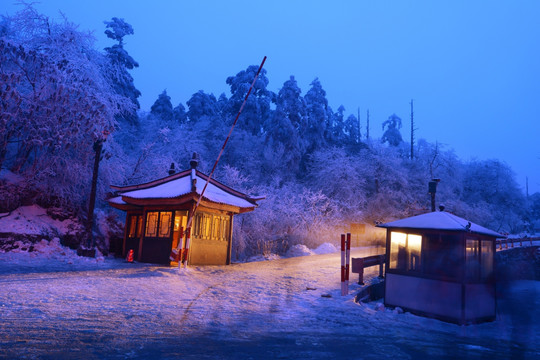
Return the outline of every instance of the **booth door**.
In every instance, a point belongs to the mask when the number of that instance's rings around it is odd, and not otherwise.
[[[172,218],[173,212],[169,211],[155,211],[151,212],[147,212],[146,224],[143,244],[142,248],[141,261],[143,262],[161,264],[169,264],[169,257],[172,245],[173,238],[172,235]]]

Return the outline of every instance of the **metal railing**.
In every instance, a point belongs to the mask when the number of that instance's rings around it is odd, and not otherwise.
[[[507,249],[517,247],[529,246],[533,246],[533,241],[539,241],[540,237],[524,237],[520,238],[510,238],[500,239],[496,240],[496,247],[498,251],[506,250]]]

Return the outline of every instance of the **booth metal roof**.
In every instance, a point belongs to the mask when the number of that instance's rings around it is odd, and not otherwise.
[[[378,225],[378,227],[387,228],[422,229],[452,231],[463,231],[486,235],[496,237],[503,237],[500,233],[496,232],[447,212],[441,211],[443,212],[432,212]]]

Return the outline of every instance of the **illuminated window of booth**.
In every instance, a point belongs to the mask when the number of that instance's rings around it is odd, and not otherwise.
[[[466,278],[469,280],[478,280],[480,277],[480,268],[481,270],[480,261],[480,241],[475,239],[466,239]]]
[[[156,237],[157,235],[157,231],[159,212],[147,212],[145,236],[148,237]]]
[[[215,240],[221,240],[220,237],[220,236],[221,216],[214,216],[213,222],[212,237]]]
[[[133,216],[130,217],[130,221],[129,232],[128,237],[136,237],[137,235],[137,224],[138,216],[131,215]]]
[[[142,233],[142,215],[138,215],[137,218],[137,226],[136,237],[140,237]]]
[[[391,237],[390,242],[391,240],[390,259],[390,269],[406,269],[406,244],[407,234],[398,232],[391,232]]]
[[[159,237],[169,237],[170,235],[171,226],[172,214],[171,212],[162,212],[161,211],[160,216]]]
[[[220,239],[223,241],[228,241],[228,234],[229,234],[228,230],[230,218],[229,216],[225,216],[223,217],[222,218],[220,232]]]
[[[493,261],[494,257],[493,250],[493,241],[487,241],[483,240],[481,243],[481,275],[480,273],[482,279],[486,279],[492,275],[493,271]]]
[[[203,230],[204,232],[204,237],[205,239],[209,239],[211,238],[212,222],[212,215],[208,214],[204,214],[204,226]]]
[[[193,237],[200,237],[201,231],[201,213],[196,213],[198,214],[195,214],[193,225]]]
[[[174,227],[173,231],[179,231],[181,219],[182,219],[182,216],[180,216],[176,215],[175,218],[174,223]]]
[[[415,271],[421,271],[421,259],[422,237],[421,235],[409,234],[398,232],[391,232],[390,237],[391,246],[390,249],[390,268],[393,269]]]
[[[409,255],[408,260],[408,270],[415,271],[421,271],[421,256],[422,236],[418,235],[408,234],[407,239],[407,247]]]

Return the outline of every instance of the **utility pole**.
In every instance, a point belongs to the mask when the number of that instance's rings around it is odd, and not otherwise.
[[[415,132],[414,123],[414,119],[413,104],[413,100],[412,98],[410,102],[411,110],[410,114],[411,120],[411,137],[410,146],[411,144],[410,152],[410,156],[411,160],[414,159],[414,130]]]
[[[369,109],[367,111],[367,129],[366,138],[368,141],[370,136],[369,133]]]

